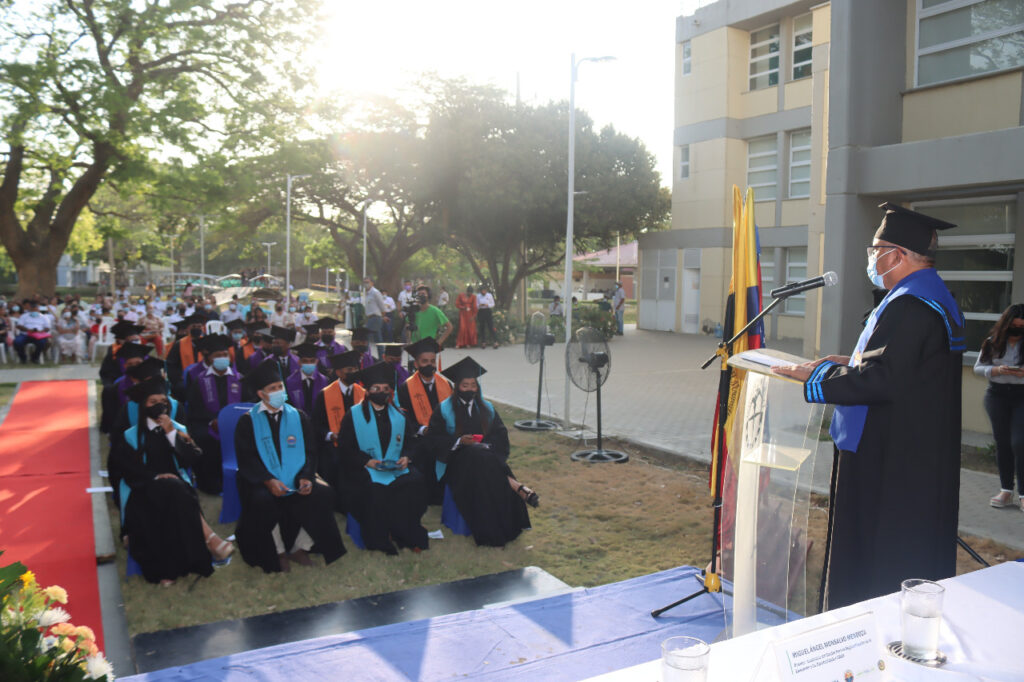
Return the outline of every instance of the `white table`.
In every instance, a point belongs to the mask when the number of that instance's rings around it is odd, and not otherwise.
[[[942,581],[946,589],[939,649],[947,655],[949,661],[940,669],[932,669],[884,654],[886,664],[885,679],[912,682],[916,680],[977,680],[1024,681],[1024,563],[1009,562]],[[711,648],[708,682],[778,681],[773,643],[826,625],[871,611],[876,615],[880,645],[900,639],[900,594],[892,594],[714,644]],[[599,682],[653,681],[661,679],[661,663],[659,658],[646,663],[612,672],[592,679]]]

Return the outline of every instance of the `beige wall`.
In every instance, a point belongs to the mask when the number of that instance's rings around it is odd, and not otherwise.
[[[813,78],[802,78],[802,79],[786,83],[784,96],[785,100],[784,106],[786,110],[809,106],[812,104],[812,84]]]
[[[949,137],[1014,127],[1020,124],[1022,84],[1022,76],[1019,71],[965,82],[930,88],[905,94],[903,100],[902,142]]]
[[[963,371],[962,390],[962,429],[977,432],[991,434],[991,425],[984,410],[982,401],[988,382],[974,374],[972,367],[966,366]]]
[[[782,226],[792,226],[807,225],[810,217],[810,203],[808,199],[782,200]],[[785,183],[788,184],[788,176]]]
[[[701,282],[700,315],[701,321],[708,319],[720,322],[724,319],[725,306],[731,274],[731,250],[722,248],[707,248],[702,250],[701,259]]]

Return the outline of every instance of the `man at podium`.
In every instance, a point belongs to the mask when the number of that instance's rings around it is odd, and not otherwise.
[[[956,226],[886,202],[885,214],[868,250],[868,276],[874,285],[889,291],[869,316],[851,357],[832,356],[806,364],[775,368],[775,372],[804,382],[805,401],[837,405],[830,430],[835,448],[830,494],[829,524],[821,596],[824,611],[900,590],[901,581],[910,578],[940,579],[955,576],[958,515],[961,421],[961,378],[965,319],[945,284],[935,271],[936,231]]]

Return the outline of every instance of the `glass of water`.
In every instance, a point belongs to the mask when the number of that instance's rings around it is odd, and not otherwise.
[[[945,591],[944,587],[935,582],[921,579],[910,579],[902,582],[901,601],[902,639],[904,653],[910,657],[930,661],[938,658],[938,644],[941,621],[943,596]]]
[[[666,639],[662,644],[662,682],[705,682],[707,678],[707,672],[710,647],[707,643],[700,639],[687,636],[677,636]]]

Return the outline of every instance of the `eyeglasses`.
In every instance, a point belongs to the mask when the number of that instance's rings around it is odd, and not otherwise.
[[[898,247],[882,245],[880,246],[872,246],[866,247],[866,252],[869,259],[873,257],[878,258],[885,254],[894,250],[903,253],[903,250]],[[885,251],[885,253],[881,252]]]

